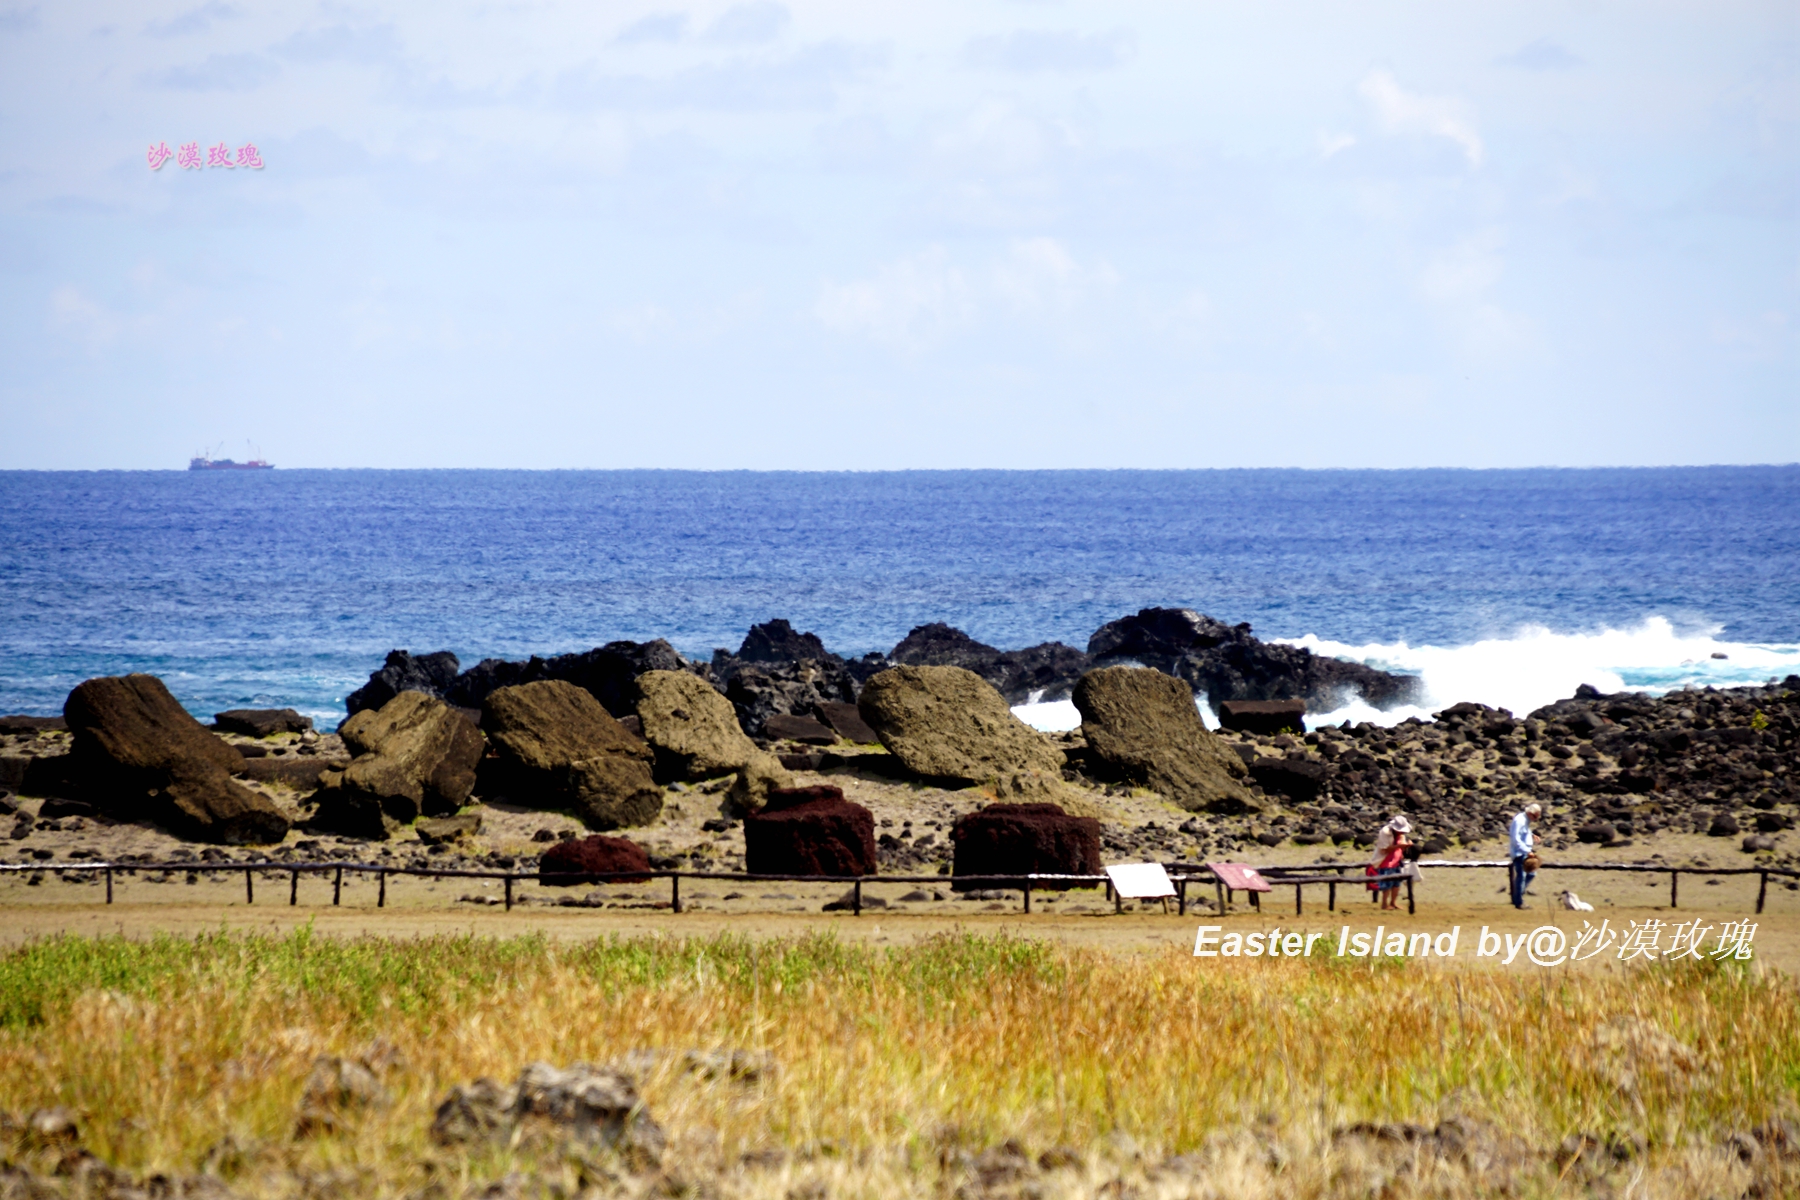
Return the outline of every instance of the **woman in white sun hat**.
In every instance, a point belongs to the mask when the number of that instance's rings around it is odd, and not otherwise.
[[[1413,828],[1403,815],[1396,815],[1378,832],[1374,846],[1374,856],[1368,871],[1377,878],[1368,886],[1377,892],[1381,910],[1396,910],[1398,905],[1398,890],[1406,849],[1413,844],[1409,838]]]

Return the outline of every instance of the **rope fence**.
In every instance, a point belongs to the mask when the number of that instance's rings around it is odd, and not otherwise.
[[[681,886],[682,879],[758,883],[792,882],[849,884],[852,913],[862,913],[864,883],[983,885],[1023,892],[1024,912],[1031,913],[1033,886],[1103,886],[1118,912],[1124,907],[1108,876],[1067,874],[826,876],[705,871],[655,870],[649,872],[559,875],[517,871],[390,866],[346,861],[294,862],[83,862],[0,863],[0,873],[103,873],[107,905],[114,902],[114,875],[143,872],[244,873],[246,903],[255,904],[255,874],[288,873],[290,907],[298,904],[300,874],[331,874],[333,881],[333,906],[340,906],[345,872],[378,877],[377,907],[385,907],[389,876],[503,880],[505,910],[513,909],[515,882],[543,882],[579,886],[582,882],[633,883],[669,879],[672,912],[682,913]],[[1770,877],[1800,879],[1800,870],[1772,867],[1703,868],[1634,864],[1543,863],[1538,873],[1549,870],[1651,873],[1670,875],[1670,908],[1677,907],[1679,876],[1760,875],[1755,913],[1763,913]],[[1364,869],[1362,864],[1319,863],[1314,865],[1254,867],[1270,886],[1295,887],[1295,915],[1303,914],[1302,888],[1321,884],[1328,889],[1328,910],[1335,912],[1338,886],[1364,886],[1378,877],[1346,874]],[[1211,870],[1192,864],[1164,864],[1170,868],[1180,915],[1187,914],[1189,884],[1214,885],[1219,913],[1225,912],[1235,893]],[[1405,887],[1409,914],[1415,912],[1414,884],[1420,879],[1420,869],[1511,869],[1510,860],[1425,860],[1408,864],[1399,880]],[[1248,892],[1252,907],[1260,911],[1259,893]]]

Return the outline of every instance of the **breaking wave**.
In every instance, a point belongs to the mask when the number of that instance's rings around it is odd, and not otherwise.
[[[1424,693],[1423,703],[1379,710],[1359,700],[1336,711],[1306,716],[1307,728],[1366,721],[1391,726],[1412,717],[1430,721],[1432,713],[1462,700],[1508,709],[1518,716],[1573,694],[1582,683],[1604,692],[1639,691],[1655,694],[1683,688],[1759,685],[1800,672],[1800,644],[1760,644],[1721,640],[1722,626],[1680,634],[1668,619],[1653,616],[1635,627],[1580,634],[1557,633],[1540,626],[1525,627],[1510,636],[1483,640],[1459,647],[1412,646],[1405,642],[1353,645],[1313,636],[1276,640],[1323,655],[1360,662],[1375,668],[1420,676]],[[1012,710],[1027,724],[1046,731],[1074,730],[1081,721],[1071,701],[1019,705]],[[1203,700],[1198,704],[1208,727],[1217,727],[1212,709]]]
[[[1582,634],[1557,633],[1540,626],[1526,627],[1509,637],[1489,639],[1458,647],[1411,646],[1404,642],[1355,646],[1311,636],[1281,641],[1324,655],[1354,660],[1378,668],[1421,676],[1425,696],[1423,704],[1380,711],[1358,701],[1336,712],[1307,716],[1308,728],[1365,720],[1388,726],[1414,716],[1428,720],[1432,712],[1465,700],[1508,709],[1517,716],[1571,695],[1584,682],[1603,692],[1639,691],[1657,694],[1686,687],[1759,685],[1800,671],[1800,645],[1743,643],[1720,640],[1721,627],[1679,634],[1668,619],[1653,616],[1635,627]]]

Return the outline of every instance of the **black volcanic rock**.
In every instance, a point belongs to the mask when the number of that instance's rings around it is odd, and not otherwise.
[[[887,656],[894,664],[930,666],[957,666],[976,674],[998,689],[1010,705],[1046,700],[1067,699],[1083,673],[1092,665],[1088,655],[1063,643],[1044,643],[1021,650],[1003,651],[977,641],[960,630],[941,622],[915,627]]]
[[[776,663],[752,663],[733,660],[726,665],[715,659],[715,683],[724,670],[723,691],[736,710],[741,727],[752,737],[765,737],[767,721],[774,716],[809,717],[822,703],[854,703],[860,690],[857,680],[841,660],[806,660]]]
[[[811,632],[797,633],[787,620],[778,618],[752,627],[734,657],[745,662],[776,663],[809,660],[824,662],[840,662],[839,657],[828,652],[819,638]]]
[[[1303,700],[1310,711],[1331,711],[1358,696],[1377,708],[1387,708],[1412,700],[1419,694],[1417,678],[1388,673],[1356,663],[1318,656],[1303,648],[1267,643],[1253,637],[1248,623],[1230,626],[1189,609],[1147,608],[1101,627],[1090,640],[1088,651],[1098,666],[1134,662],[1181,677],[1215,705],[1236,700]]]
[[[456,705],[480,709],[487,696],[500,688],[542,681],[565,681],[587,690],[614,718],[622,718],[635,712],[637,677],[654,670],[690,670],[694,668],[663,638],[648,642],[616,641],[587,651],[544,658],[535,656],[523,662],[487,658],[459,676],[446,689],[444,697]]]
[[[369,682],[346,698],[347,713],[351,715],[361,711],[381,708],[402,691],[417,691],[439,699],[445,699],[459,671],[459,661],[453,653],[444,651],[416,656],[405,650],[393,650],[388,653],[383,667],[371,675]]]

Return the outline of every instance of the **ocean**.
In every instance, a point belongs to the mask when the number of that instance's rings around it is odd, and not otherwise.
[[[1589,682],[1605,690],[1756,683],[1800,670],[1800,466],[1585,470],[856,472],[679,472],[351,471],[0,473],[0,712],[57,713],[72,686],[95,674],[157,673],[195,715],[244,706],[291,706],[334,728],[346,697],[393,648],[454,651],[462,661],[578,651],[616,639],[665,638],[690,657],[737,646],[751,624],[783,616],[846,656],[890,648],[916,624],[943,620],[1003,649],[1058,639],[1080,647],[1100,624],[1148,605],[1184,606],[1328,653],[1423,675],[1428,701],[1420,710],[1332,714],[1389,720],[1466,699],[1527,711]],[[1045,727],[1068,722],[1056,705],[1025,711]]]

